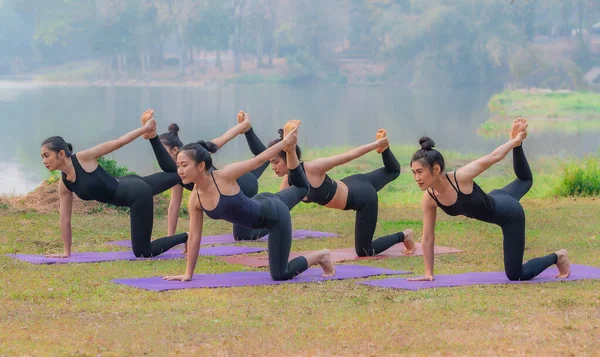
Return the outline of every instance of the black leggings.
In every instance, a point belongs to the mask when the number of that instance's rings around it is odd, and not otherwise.
[[[298,166],[296,169],[290,170],[290,177],[295,176],[294,184],[298,184],[298,186],[291,186],[274,194],[266,192],[261,193],[251,199],[260,202],[261,208],[261,216],[257,224],[251,228],[262,230],[267,230],[269,236],[268,241],[268,251],[270,274],[273,280],[278,281],[291,279],[309,268],[306,258],[302,256],[295,258],[288,262],[292,241],[292,224],[290,212],[290,208],[296,205],[305,197],[308,192],[308,182],[304,174],[302,167]]]
[[[251,127],[244,135],[245,135],[247,142],[252,154],[256,156],[265,151],[267,148],[260,140],[255,133]],[[269,165],[269,161],[266,161],[265,163],[255,170],[251,171],[251,174],[257,179],[259,179]]]
[[[384,186],[398,177],[400,173],[400,165],[388,147],[382,154],[384,167],[378,169],[366,174],[358,174],[350,176],[341,180],[348,188],[348,198],[345,210],[356,210],[355,229],[355,250],[357,255],[361,257],[376,255],[386,250],[397,243],[403,242],[404,238],[403,232],[399,232],[373,240],[374,233],[376,228],[378,213],[378,197],[377,192],[381,190]]]
[[[149,140],[151,144],[160,168],[165,172],[174,173],[178,172],[176,163],[169,154],[164,147],[157,136]],[[236,180],[242,192],[248,197],[254,197],[258,192],[258,177],[254,176],[253,172],[242,175],[242,176]],[[193,183],[187,184],[185,185],[179,182],[183,187],[191,191],[193,188]]]
[[[256,240],[269,234],[269,229],[251,229],[242,226],[234,225],[233,228],[233,236],[236,241]],[[244,134],[246,138],[249,147],[251,151],[255,156],[260,154],[266,150],[267,148],[256,135],[252,128]],[[269,165],[269,160],[256,169],[250,173],[258,180]],[[290,211],[297,203],[287,205]]]
[[[309,183],[301,165],[300,165],[295,169],[289,171],[289,176],[292,186],[281,191],[274,195],[278,197],[282,197],[281,201],[285,204],[289,213],[304,197],[303,196],[297,199],[298,190],[306,188],[305,196],[308,192]],[[270,232],[270,228],[249,228],[233,224],[233,235],[235,240],[239,241],[252,240],[256,240],[265,236]],[[290,190],[291,188],[295,188],[295,190]]]
[[[119,183],[115,195],[110,203],[119,206],[126,206],[130,208],[131,239],[133,252],[136,257],[143,257],[147,258],[157,256],[177,245],[186,242],[188,238],[187,232],[171,236],[161,238],[151,241],[154,214],[153,209],[153,196],[162,192],[176,185],[180,180],[176,173],[168,173],[162,172],[143,177],[134,175],[118,178]]]
[[[553,253],[543,257],[535,258],[523,263],[523,259],[525,244],[525,230],[526,222],[524,210],[518,201],[529,191],[533,182],[532,174],[523,150],[522,145],[513,149],[513,167],[517,178],[502,189],[490,191],[489,195],[493,197],[495,201],[494,223],[499,225],[502,229],[505,273],[509,280],[529,280],[538,275],[547,268],[557,262],[557,255]]]

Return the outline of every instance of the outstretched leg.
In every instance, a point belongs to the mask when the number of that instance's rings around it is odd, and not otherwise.
[[[384,165],[384,167],[375,170],[364,175],[375,189],[377,193],[378,192],[389,183],[394,180],[399,176],[401,170],[399,163],[392,152],[390,148],[388,148],[382,152],[382,158]]]
[[[258,155],[267,149],[266,147],[258,137],[251,127],[247,132],[244,133],[246,140],[251,151],[255,156]],[[269,165],[269,161],[267,161],[259,167],[255,169],[250,172],[256,179],[259,179]]]
[[[160,141],[158,135],[149,140],[160,168],[165,172],[177,173],[177,166],[175,162],[164,147]]]
[[[151,188],[153,196],[163,192],[171,188],[181,182],[181,179],[177,173],[165,172],[160,172],[145,176],[139,178],[144,181]]]
[[[513,149],[513,167],[517,178],[506,186],[501,189],[501,190],[506,192],[516,199],[519,200],[529,191],[532,186],[533,182],[532,172],[531,171],[524,153],[522,145]]]

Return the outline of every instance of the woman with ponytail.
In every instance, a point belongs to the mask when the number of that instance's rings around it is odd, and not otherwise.
[[[147,135],[151,144],[160,168],[166,172],[177,173],[176,156],[183,146],[183,144],[179,137],[179,126],[173,122],[168,128],[168,132],[158,135],[153,131]],[[210,141],[206,142],[202,140],[197,143],[205,147],[210,154],[215,153],[227,143],[238,135],[246,131],[251,127],[250,118],[247,114],[240,120],[238,112],[238,124],[227,131],[222,135]],[[190,191],[195,187],[193,183],[184,184],[180,183],[172,188],[171,193],[171,197],[168,210],[168,234],[171,235],[175,232],[182,201],[183,187]],[[258,179],[264,170],[269,166],[268,159],[256,169],[244,174],[236,180],[242,192],[248,197],[254,197],[258,192]],[[237,239],[241,236],[245,237],[250,230],[243,227],[238,227],[234,226],[234,237]]]
[[[72,239],[71,222],[73,193],[83,200],[93,200],[118,206],[125,206],[130,208],[132,250],[136,257],[154,257],[187,240],[187,233],[172,235],[151,241],[153,222],[153,196],[175,186],[181,179],[174,173],[162,172],[143,177],[133,175],[116,178],[107,173],[98,163],[98,159],[130,143],[140,136],[156,130],[156,123],[153,118],[153,110],[148,110],[143,114],[142,119],[145,125],[126,134],[117,139],[106,142],[89,149],[74,153],[72,147],[62,137],[56,136],[46,139],[41,146],[41,154],[43,163],[49,171],[60,170],[62,174],[58,189],[60,200],[60,226],[64,249],[63,253],[50,255],[54,257],[66,258],[70,257]]]
[[[370,144],[364,145],[339,155],[302,162],[310,187],[304,202],[313,202],[328,208],[344,210],[356,210],[355,229],[355,250],[357,255],[361,257],[376,255],[399,243],[403,243],[405,247],[405,254],[413,254],[415,247],[413,236],[413,231],[409,229],[374,239],[378,213],[378,192],[389,183],[397,178],[400,173],[400,165],[389,147],[386,129],[379,129],[376,134],[376,140]],[[374,150],[382,155],[383,167],[368,173],[352,175],[341,180],[334,180],[327,173],[335,167],[341,166]],[[269,159],[276,175],[283,178],[280,189],[284,189],[290,185],[288,165],[285,151],[279,151]],[[244,132],[250,149],[254,155],[258,155],[267,149],[251,128]],[[283,140],[283,130],[279,129],[280,138],[270,142],[268,146],[272,147]],[[296,155],[301,159],[301,149],[296,145]],[[252,237],[260,237],[261,232],[257,231],[249,235]]]
[[[422,242],[426,276],[409,280],[421,281],[425,280],[434,281],[433,262],[436,216],[438,207],[447,214],[453,216],[461,215],[500,226],[503,234],[504,265],[506,275],[509,280],[530,280],[555,263],[559,272],[556,278],[567,278],[570,274],[569,258],[566,250],[562,249],[546,256],[532,259],[523,264],[525,241],[525,213],[519,201],[531,188],[533,181],[532,174],[523,150],[522,143],[527,136],[527,120],[519,117],[513,123],[508,142],[498,147],[491,153],[451,172],[444,173],[445,163],[442,154],[434,148],[434,141],[427,137],[420,138],[421,149],[416,152],[411,161],[411,168],[416,182],[421,190],[425,191],[422,199],[423,219],[423,231]],[[513,155],[513,168],[517,178],[502,189],[497,189],[486,194],[473,180],[493,165],[501,161],[511,150]]]
[[[308,269],[310,265],[318,264],[323,268],[324,276],[334,275],[335,270],[327,249],[305,256],[296,257],[288,262],[292,239],[292,226],[289,206],[296,205],[308,192],[308,182],[295,152],[300,121],[290,121],[285,126],[286,134],[283,140],[252,159],[227,165],[218,171],[213,169],[211,156],[206,143],[196,143],[185,145],[177,155],[178,172],[183,184],[194,183],[195,187],[188,203],[188,209],[190,213],[190,237],[188,247],[186,271],[183,275],[163,277],[167,280],[188,281],[192,279],[201,243],[203,223],[203,211],[209,218],[225,220],[237,225],[253,229],[267,229],[269,234],[268,247],[270,275],[274,281],[288,280]],[[281,150],[286,151],[291,186],[275,194],[263,192],[250,199],[241,192],[237,179],[259,167]]]

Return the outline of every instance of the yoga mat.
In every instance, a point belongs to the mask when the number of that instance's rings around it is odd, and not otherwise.
[[[225,234],[209,236],[203,236],[201,242],[202,245],[217,244],[240,243],[245,242],[253,242],[251,241],[236,241],[231,233],[227,233]],[[294,230],[292,237],[294,239],[317,238],[328,237],[334,237],[339,235],[334,233],[316,231],[306,230]],[[122,240],[120,241],[109,242],[108,244],[118,245],[124,247],[131,247],[131,240]],[[268,237],[266,236],[255,241],[266,242]]]
[[[358,265],[341,265],[336,267],[336,275],[332,277],[321,277],[323,272],[321,268],[311,268],[301,274],[290,280],[284,281],[275,281],[271,279],[269,272],[259,272],[255,271],[243,272],[233,272],[217,274],[195,274],[190,282],[171,281],[162,280],[163,277],[113,279],[113,282],[139,288],[156,291],[196,288],[235,287],[244,286],[273,285],[288,283],[306,283],[358,278],[380,275],[407,274],[408,272]]]
[[[476,272],[453,275],[436,275],[434,281],[417,282],[413,282],[400,278],[392,278],[363,282],[360,284],[381,287],[410,290],[416,290],[434,288],[477,285],[504,284],[539,283],[565,281],[571,281],[585,279],[600,279],[600,268],[582,265],[572,264],[570,277],[566,279],[562,279],[554,278],[558,271],[556,267],[549,268],[533,279],[526,281],[509,281],[504,272]]]
[[[411,256],[417,256],[422,255],[421,243],[416,243],[415,253],[411,255],[406,255],[401,252],[406,248],[401,243],[393,246],[381,254],[371,257],[359,257],[356,255],[355,248],[332,249],[330,250],[333,263],[338,263],[347,261],[351,261],[373,259],[382,259],[394,257]],[[233,264],[240,264],[255,267],[269,267],[268,256],[264,255],[259,256],[222,257],[220,259]],[[454,248],[439,246],[434,246],[434,254],[443,254],[458,253],[462,252],[461,250]],[[290,252],[290,259],[303,255],[312,253],[317,251],[307,251],[303,252]]]
[[[160,260],[185,258],[181,250],[172,249],[154,258],[136,258],[132,251],[122,252],[78,252],[72,253],[71,257],[67,258],[48,258],[42,255],[22,254],[6,254],[7,256],[35,264],[73,263],[87,263],[124,260]],[[264,248],[260,248],[240,246],[219,246],[217,247],[208,247],[200,249],[200,256],[220,256],[241,254],[254,253],[264,251]]]

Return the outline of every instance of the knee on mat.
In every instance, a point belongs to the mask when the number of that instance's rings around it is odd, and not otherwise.
[[[275,281],[283,281],[288,280],[290,279],[285,272],[270,272],[271,278]]]
[[[241,235],[234,235],[234,240],[237,241],[252,241],[257,239],[251,236]]]
[[[367,250],[360,248],[362,249],[358,249],[357,247],[356,252],[357,256],[360,257],[365,257],[374,256],[373,251],[372,249]]]
[[[140,258],[151,258],[152,256],[151,252],[149,251],[144,251],[136,249],[133,249],[133,254],[134,252],[135,257]]]
[[[519,281],[521,280],[521,276],[520,273],[510,272],[506,272],[506,274],[507,278],[511,281]]]

